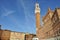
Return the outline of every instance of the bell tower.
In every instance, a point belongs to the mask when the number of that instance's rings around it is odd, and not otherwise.
[[[40,8],[38,3],[36,2],[35,6],[35,10],[36,20],[36,29],[40,28]]]
[[[35,5],[35,10],[36,22],[36,35],[38,36],[39,35],[40,23],[40,10],[39,3],[37,1]]]

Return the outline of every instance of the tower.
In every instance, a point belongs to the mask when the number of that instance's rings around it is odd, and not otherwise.
[[[40,23],[40,8],[38,2],[36,2],[35,6],[35,10],[36,22],[36,35],[38,36],[39,35]]]

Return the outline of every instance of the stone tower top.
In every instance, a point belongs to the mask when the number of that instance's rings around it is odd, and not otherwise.
[[[50,11],[50,8],[47,9]]]
[[[52,9],[48,8],[48,12],[51,12],[51,10]]]
[[[36,12],[40,13],[40,9],[39,4],[40,3],[36,2],[35,7],[35,13],[38,13]]]

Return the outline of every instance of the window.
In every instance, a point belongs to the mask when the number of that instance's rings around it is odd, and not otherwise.
[[[53,23],[55,23],[55,19],[53,17]]]
[[[59,37],[60,35],[60,28],[59,30]]]
[[[55,13],[54,18],[55,16],[55,20],[57,20],[57,17]]]
[[[59,32],[60,34],[60,30],[59,28]]]

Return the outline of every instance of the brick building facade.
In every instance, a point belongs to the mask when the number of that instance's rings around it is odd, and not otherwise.
[[[11,31],[10,40],[25,40],[25,33],[19,32]]]
[[[0,30],[0,40],[1,40],[2,30]]]
[[[10,38],[10,30],[0,30],[1,32],[1,38],[0,36],[1,40],[9,40]]]
[[[60,36],[60,8],[56,8],[53,12],[49,7],[47,13],[42,19],[43,25],[44,26],[41,26],[40,19],[40,15],[41,17],[40,12],[40,8],[38,3],[36,3],[35,9],[36,21],[36,34],[39,39],[40,40],[44,39],[53,38],[59,36]]]
[[[2,30],[1,28],[0,33],[0,40],[32,40],[33,37],[37,35],[33,34],[27,33],[29,34],[26,33],[13,31],[7,30]]]
[[[25,36],[25,40],[31,40],[37,35],[33,34],[26,34]]]

